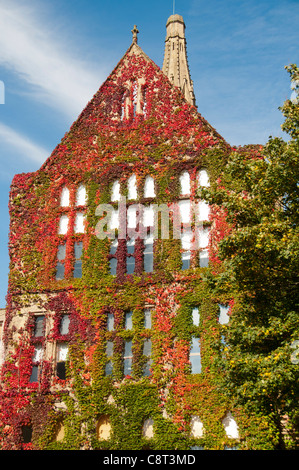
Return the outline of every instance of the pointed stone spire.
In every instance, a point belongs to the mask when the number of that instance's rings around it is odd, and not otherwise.
[[[186,99],[190,104],[195,105],[195,98],[193,88],[193,83],[191,79],[190,74],[187,57],[185,30],[185,24],[182,16],[175,14],[169,17],[166,26],[166,34],[165,47],[164,60],[162,69],[165,74],[174,85],[180,88]]]

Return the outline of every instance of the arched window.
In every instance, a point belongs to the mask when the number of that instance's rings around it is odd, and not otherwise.
[[[237,424],[231,413],[232,412],[227,412],[225,416],[222,421],[223,427],[224,425],[225,432],[228,438],[237,439],[239,438],[239,433]]]
[[[226,324],[229,322],[229,318],[230,318],[228,314],[229,310],[229,306],[223,305],[224,304],[219,304],[219,315],[218,320],[220,324]]]
[[[186,171],[180,175],[180,194],[183,195],[189,195],[191,191],[190,182],[190,176],[188,172]]]
[[[143,437],[147,439],[150,439],[154,437],[154,424],[153,419],[149,418],[145,420],[143,425],[142,432]]]
[[[61,442],[64,438],[65,434],[65,430],[63,421],[59,421],[57,424],[55,431],[54,438],[55,441],[57,442]]]
[[[138,85],[137,81],[134,81],[132,87],[132,99],[133,113],[133,117],[135,118],[137,113],[137,109],[138,93]]]
[[[86,189],[84,185],[80,185],[77,190],[76,195],[76,205],[78,206],[82,206],[86,205],[86,197],[87,199]]]
[[[137,199],[137,181],[136,176],[134,173],[128,180],[128,200]]]
[[[145,181],[144,190],[144,197],[146,198],[150,198],[155,197],[155,189],[154,180],[151,176],[147,176]]]
[[[100,416],[97,422],[96,431],[98,441],[99,440],[109,440],[111,436],[111,431],[112,429],[110,420],[109,416],[105,415],[101,415],[103,416]]]
[[[62,191],[61,192],[60,206],[63,207],[68,207],[70,202],[70,196],[69,189],[67,187],[63,187]]]
[[[208,170],[202,169],[198,172],[198,182],[199,186],[206,187],[208,187],[210,185],[209,181],[209,177],[207,171]]]
[[[197,438],[202,437],[204,433],[204,428],[203,424],[201,420],[198,416],[192,416],[190,424],[190,432],[192,437]]]
[[[121,200],[120,199],[120,184],[118,180],[115,180],[112,186],[111,199],[112,202]]]

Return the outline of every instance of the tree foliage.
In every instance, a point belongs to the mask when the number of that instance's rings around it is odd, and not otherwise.
[[[282,129],[291,136],[287,142],[280,138],[270,138],[267,144],[262,148],[259,157],[255,154],[245,158],[240,149],[232,153],[219,179],[203,195],[213,204],[222,208],[226,212],[227,221],[232,228],[219,244],[219,257],[222,261],[222,268],[217,271],[215,288],[230,293],[235,300],[233,312],[226,334],[226,343],[222,357],[222,364],[226,371],[226,389],[243,404],[267,416],[277,429],[277,446],[282,448],[286,445],[282,438],[282,426],[287,415],[289,425],[293,427],[298,419],[298,357],[294,348],[299,337],[298,326],[298,271],[299,249],[298,239],[299,165],[299,113],[298,86],[299,70],[295,64],[287,67],[295,87],[296,97],[285,102],[281,109],[285,119]]]

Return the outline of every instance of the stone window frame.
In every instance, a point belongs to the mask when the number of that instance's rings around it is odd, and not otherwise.
[[[56,254],[56,266],[55,279],[57,282],[69,279],[82,277],[82,252],[84,248],[84,242],[87,206],[87,199],[86,186],[81,182],[74,188],[69,189],[67,184],[60,187],[60,204],[58,210],[58,221],[57,234],[59,241]],[[68,205],[61,205],[62,195],[66,188],[69,192]],[[80,188],[84,188],[85,199],[84,204],[78,203],[78,195]],[[82,215],[83,230],[76,231],[78,218],[78,214]],[[61,224],[61,220],[66,220],[62,218],[67,216],[67,224],[62,234],[60,230]],[[81,257],[76,259],[76,244],[80,244],[79,251],[81,251]],[[76,272],[76,264],[81,264],[81,272],[79,266],[78,275],[74,276]],[[72,233],[69,227],[73,227]],[[67,262],[71,259],[72,263]]]
[[[141,225],[141,229],[146,231],[146,237],[144,240],[137,236],[136,238],[127,236],[125,240],[123,239],[118,240],[117,237],[111,241],[108,259],[110,266],[110,274],[117,277],[121,273],[127,275],[132,275],[143,272],[150,273],[154,271],[154,240],[150,244],[151,238],[150,236],[153,230],[153,226],[145,226]],[[156,197],[157,191],[155,179],[152,175],[146,175],[143,181],[142,187],[136,182],[136,186],[134,190],[135,194],[126,201],[126,230],[130,234],[136,229],[138,233],[138,224],[142,224],[144,214],[140,214],[138,210],[138,205],[145,201],[145,207],[150,209]],[[116,217],[118,205],[121,197],[121,190],[119,178],[113,181],[110,192],[110,203],[114,205]],[[146,186],[150,178],[152,185],[152,196],[146,196]],[[123,182],[127,189],[129,197],[129,184],[131,178],[137,174],[133,173],[126,178]],[[127,226],[132,217],[136,221],[135,226]],[[151,267],[145,271],[145,255],[147,255],[147,265]],[[135,248],[132,251],[130,248],[131,246]],[[118,225],[119,223],[119,213],[118,215]],[[142,190],[142,196],[139,194]],[[122,258],[120,255],[122,252]]]
[[[205,201],[201,199],[197,196],[196,192],[200,187],[209,186],[209,176],[206,168],[203,167],[198,169],[190,168],[183,169],[178,176],[179,192],[178,205],[179,203],[179,215],[181,223],[181,251],[182,271],[196,266],[205,267],[208,265],[208,239],[206,247],[201,246],[201,234],[208,232],[207,238],[209,239],[210,226],[209,217],[209,206],[206,207],[207,217],[202,219],[200,213],[200,205],[204,206]],[[195,233],[194,222],[194,217],[198,218],[198,222],[202,222],[202,231],[197,234]],[[203,173],[204,171],[208,179],[203,184],[200,181],[200,177]],[[189,212],[189,218],[183,211],[183,205],[185,202]],[[196,176],[193,181],[190,174],[196,172]],[[183,239],[183,235],[185,235],[185,240]],[[185,191],[182,189],[188,189]],[[192,203],[194,200],[194,206]],[[184,180],[184,175],[186,179]]]
[[[151,342],[150,354],[144,355],[145,345],[152,341],[152,328],[153,322],[152,318],[153,306],[147,305],[143,307],[143,313],[142,328],[139,327],[135,328],[135,323],[136,319],[134,309],[130,310],[131,309],[124,310],[121,314],[122,320],[115,323],[110,323],[109,318],[111,319],[113,315],[112,311],[107,310],[107,315],[105,349],[105,353],[104,376],[113,376],[113,360],[115,349],[115,344],[116,338],[122,338],[122,352],[121,359],[123,370],[123,376],[135,376],[134,371],[134,360],[135,356],[134,345],[141,342],[141,347],[142,349],[141,356],[143,360],[142,368],[138,374],[141,377],[151,376],[150,369],[152,362],[152,344]],[[151,313],[150,325],[146,324],[146,312],[150,311]],[[126,321],[130,313],[130,320],[129,327]],[[126,371],[126,362],[127,360],[130,371]],[[130,351],[126,351],[126,344],[128,344]],[[117,316],[120,317],[120,312]],[[138,316],[140,315],[138,311]]]

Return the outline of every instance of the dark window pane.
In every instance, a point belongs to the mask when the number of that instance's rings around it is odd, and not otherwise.
[[[69,332],[69,328],[70,320],[69,315],[63,315],[61,319],[60,326],[60,334],[63,335],[68,334]]]
[[[125,314],[125,329],[132,329],[133,325],[132,324],[132,312],[130,311]]]
[[[65,362],[63,361],[64,362],[60,361],[62,362],[57,362],[56,369],[56,373],[58,378],[62,380],[65,380],[66,376],[66,371]]]
[[[64,243],[63,245],[59,245],[58,247],[57,258],[59,260],[63,260],[65,259],[66,251],[66,246]]]
[[[56,266],[56,280],[60,280],[64,279],[65,265],[59,262],[58,262]]]
[[[194,338],[193,336],[192,340],[192,344],[190,354],[190,359],[192,371],[193,374],[201,373],[201,362],[200,347],[199,338]]]
[[[111,360],[107,362],[105,368],[105,375],[107,376],[112,375],[113,371],[113,365]]]
[[[151,327],[151,309],[145,309],[144,312],[144,328],[150,329]]]
[[[74,268],[73,277],[76,278],[81,278],[82,276],[82,261],[80,260],[76,260],[74,264]]]
[[[132,341],[125,341],[124,360],[124,375],[131,375],[132,371]]]
[[[191,255],[189,251],[187,251],[182,253],[182,270],[185,270],[190,268],[190,255]]]
[[[44,315],[40,315],[35,317],[35,326],[34,335],[35,337],[39,337],[44,335],[44,327],[45,317]]]
[[[38,366],[36,365],[32,367],[32,370],[29,382],[31,383],[35,383],[38,382]]]
[[[107,357],[111,357],[113,354],[113,343],[112,341],[108,341],[106,345],[106,353]]]
[[[22,435],[22,439],[23,443],[31,443],[32,439],[32,427],[28,425],[23,425],[21,429]]]
[[[112,331],[114,328],[114,315],[110,313],[108,313],[107,320],[107,329],[108,331]]]
[[[135,241],[133,238],[132,240],[128,240],[127,243],[127,253],[130,254],[134,254],[135,248]]]
[[[111,258],[110,261],[110,274],[112,275],[116,275],[117,267],[117,259],[115,258]]]
[[[132,358],[125,358],[124,361],[124,375],[131,375],[132,371]]]
[[[153,272],[153,253],[144,253],[144,271],[147,272]]]
[[[135,258],[133,257],[127,257],[126,262],[126,270],[127,274],[133,274],[135,269]]]
[[[74,245],[74,255],[76,260],[79,260],[81,258],[83,249],[83,242],[76,242]]]
[[[151,374],[151,369],[150,371],[151,366],[151,362],[153,361],[149,360],[148,360],[145,365],[143,371],[143,376],[150,376]]]
[[[111,240],[110,251],[110,255],[115,255],[117,250],[118,244],[118,240],[113,240],[112,242]]]
[[[143,355],[148,356],[148,358],[151,354],[151,339],[147,339],[144,341],[143,350]]]

